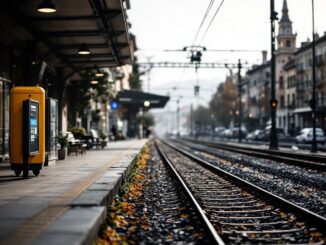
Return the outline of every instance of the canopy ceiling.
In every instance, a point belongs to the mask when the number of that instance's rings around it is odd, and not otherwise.
[[[53,0],[57,8],[57,12],[52,14],[46,14],[36,11],[39,4],[42,0],[0,0],[0,30],[2,34],[0,38],[3,43],[10,44],[15,40],[34,40],[37,44],[37,54],[49,63],[59,66],[79,67],[88,68],[96,66],[101,67],[114,67],[124,65],[132,62],[133,56],[133,50],[135,45],[133,36],[129,35],[126,11],[128,4],[125,0]],[[89,55],[79,55],[77,52],[82,43],[86,43],[91,52]]]
[[[168,96],[164,96],[153,94],[143,92],[134,90],[124,90],[119,92],[117,98],[120,104],[122,104],[128,107],[140,108],[144,108],[144,102],[148,100],[149,104],[148,108],[163,108],[166,104],[168,102],[169,98]]]

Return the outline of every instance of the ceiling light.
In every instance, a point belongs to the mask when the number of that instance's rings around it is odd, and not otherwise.
[[[84,42],[80,47],[78,51],[78,54],[83,55],[87,55],[91,53],[89,49],[88,49],[86,44]]]
[[[96,80],[92,80],[90,83],[94,85],[98,84],[98,81]]]
[[[37,11],[43,13],[52,13],[56,12],[56,7],[54,3],[50,0],[43,0],[38,6]]]
[[[105,75],[100,71],[98,70],[95,75],[97,77],[102,77]]]

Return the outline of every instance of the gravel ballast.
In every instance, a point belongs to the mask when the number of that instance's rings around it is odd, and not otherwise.
[[[153,145],[150,145],[148,150],[143,154],[147,155],[140,165],[136,163],[136,167],[129,181],[123,188],[120,194],[109,208],[107,224],[103,228],[96,242],[98,244],[115,244],[124,242],[130,244],[210,244],[210,240],[207,236],[202,224],[183,190],[171,174],[169,169],[161,162],[160,158]]]
[[[223,169],[261,187],[293,202],[322,216],[326,217],[326,174],[316,170],[312,170],[291,165],[285,163],[277,162],[227,151],[188,142],[182,142],[182,147],[188,151],[193,153],[198,156]]]

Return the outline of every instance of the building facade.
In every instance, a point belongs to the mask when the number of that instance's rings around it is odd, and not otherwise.
[[[296,66],[295,59],[291,59],[283,68],[284,69],[285,93],[285,104],[284,106],[286,111],[285,120],[284,120],[286,124],[284,128],[285,128],[285,132],[290,135],[294,135],[298,130],[298,129],[295,122],[295,116],[294,111],[296,107],[296,88],[297,90],[296,83]]]
[[[312,98],[312,89],[313,91],[312,82],[312,46],[311,42],[306,42],[295,52],[296,72],[296,97],[297,95],[296,107],[294,111],[295,117],[296,126],[299,128],[310,127],[312,124],[311,119],[311,115],[312,111],[309,102]],[[326,34],[320,38],[316,37],[316,55],[315,59],[316,63],[315,69],[316,73],[316,94],[317,126],[325,129],[326,103]]]
[[[269,105],[270,83],[270,62],[266,62],[266,63],[255,67],[247,72],[247,81],[248,79],[247,88],[247,93],[248,99],[246,100],[248,105],[246,106],[249,119],[252,118],[252,121],[255,121],[256,126],[260,128],[264,127],[269,119],[270,113]]]
[[[300,48],[296,48],[296,35],[293,31],[292,23],[289,17],[289,11],[287,1],[283,1],[282,15],[279,24],[277,39],[276,62],[276,96],[278,101],[277,116],[276,123],[278,128],[283,128],[285,133],[289,135],[295,135],[300,129],[312,126],[312,111],[309,102],[312,98],[312,43],[308,41],[301,44]],[[270,93],[270,62],[254,67],[246,73],[249,81],[247,89],[248,99],[248,113],[254,118],[260,121],[259,128],[266,126],[266,118],[270,117],[269,105]],[[326,33],[321,37],[316,36],[316,92],[317,114],[317,126],[326,129],[325,121],[326,111]],[[268,111],[265,109],[267,104]]]

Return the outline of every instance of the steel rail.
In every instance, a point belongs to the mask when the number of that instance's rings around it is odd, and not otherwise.
[[[157,151],[158,149],[159,154],[164,162],[168,165],[171,170],[180,183],[187,194],[193,205],[205,224],[209,232],[217,245],[224,245],[225,243],[217,232],[213,225],[209,220],[206,215],[204,210],[201,207],[191,192],[182,178],[177,171],[173,166],[171,162],[167,157],[166,155],[160,148],[155,139],[155,144]]]
[[[324,232],[326,232],[326,218],[323,217],[311,211],[289,201],[266,190],[241,178],[222,169],[186,151],[175,145],[164,140],[160,140],[165,144],[180,153],[188,157],[193,160],[212,171],[216,173],[222,174],[235,181],[241,184],[241,186],[247,187],[248,191],[253,191],[260,194],[268,199],[273,201],[281,207],[288,211],[296,213],[300,216],[305,218],[305,222],[313,226],[318,226],[318,228]]]
[[[238,153],[257,157],[272,160],[278,161],[297,166],[318,170],[322,171],[326,171],[326,157],[318,155],[319,156],[299,153],[293,153],[281,151],[262,149],[255,149],[251,147],[247,147],[233,144],[234,145],[214,142],[191,139],[185,139],[188,141],[195,143],[203,144],[207,146]]]
[[[274,153],[272,154],[277,154],[283,156],[290,156],[294,158],[298,158],[302,159],[319,163],[323,163],[326,162],[326,156],[315,154],[306,154],[298,152],[294,153],[287,151],[274,150],[264,149],[259,149],[252,148],[255,146],[249,147],[238,145],[236,143],[230,142],[230,144],[227,143],[215,142],[203,140],[195,140],[197,141],[204,142],[208,142],[214,144],[229,147],[227,146],[233,147],[235,146],[240,148],[243,149],[247,149],[265,153],[269,154]]]

